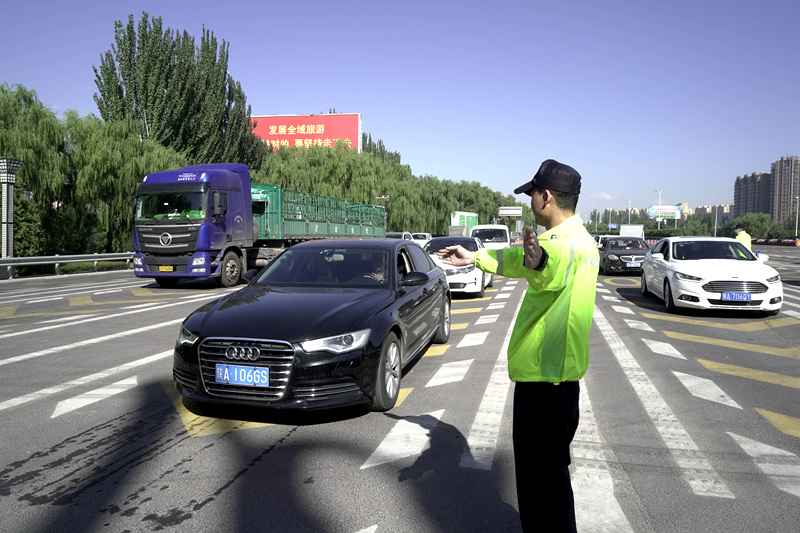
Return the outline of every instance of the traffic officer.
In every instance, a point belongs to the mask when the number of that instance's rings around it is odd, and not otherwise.
[[[751,236],[746,232],[743,223],[737,223],[735,228],[736,234],[735,239],[744,245],[747,249],[752,251],[751,246]]]
[[[532,179],[513,192],[529,194],[536,222],[547,230],[538,237],[527,226],[522,247],[470,252],[460,246],[448,247],[437,252],[443,262],[458,266],[474,264],[482,270],[510,278],[523,278],[529,283],[513,329],[508,348],[508,370],[510,379],[514,382],[513,437],[518,504],[523,531],[576,531],[574,501],[569,472],[570,446],[579,422],[579,382],[588,368],[590,330],[593,316],[599,260],[596,244],[575,212],[581,186],[581,176],[575,169],[552,159],[544,161]]]

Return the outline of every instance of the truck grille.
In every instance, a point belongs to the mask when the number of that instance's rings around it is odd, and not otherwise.
[[[172,254],[191,253],[194,249],[195,244],[200,226],[199,224],[185,224],[181,225],[136,225],[137,235],[141,252],[146,253]]]
[[[744,281],[726,280],[724,281],[712,281],[705,284],[701,287],[707,292],[717,293],[728,292],[744,292],[758,294],[767,292],[768,288],[763,284],[759,282],[749,281]]]
[[[291,372],[294,358],[294,347],[285,341],[253,339],[231,338],[208,338],[199,346],[199,358],[202,382],[205,389],[209,394],[222,397],[252,400],[278,400],[284,396]],[[215,369],[217,363],[234,364],[269,369],[269,387],[255,387],[215,382]],[[257,347],[261,355],[254,361],[249,359],[233,361],[225,357],[226,350],[233,345],[240,347]]]

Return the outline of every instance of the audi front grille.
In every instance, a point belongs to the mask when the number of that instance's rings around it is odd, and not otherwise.
[[[230,398],[249,399],[276,400],[282,398],[285,393],[291,372],[294,356],[294,349],[291,344],[283,341],[254,339],[230,338],[208,338],[199,345],[199,360],[201,377],[205,390],[211,395]],[[259,387],[215,382],[216,363],[241,365],[257,368],[267,368],[269,372],[269,384],[265,387]]]

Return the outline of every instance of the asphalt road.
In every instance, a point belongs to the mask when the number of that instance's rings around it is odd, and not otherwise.
[[[317,413],[292,413],[186,405],[176,395],[171,378],[171,353],[181,320],[195,308],[228,291],[201,281],[166,290],[127,272],[0,280],[0,419],[4,431],[0,444],[0,529],[10,532],[53,531],[264,531],[403,532],[519,531],[511,445],[511,388],[505,369],[505,346],[525,284],[500,277],[484,299],[455,299],[453,307],[453,330],[449,344],[431,346],[403,375],[401,402],[387,414],[370,413],[359,408]],[[580,532],[798,531],[800,521],[800,249],[762,247],[784,279],[785,305],[776,317],[722,313],[667,314],[658,300],[641,296],[637,277],[600,276],[592,336],[590,369],[582,383],[581,425],[573,445],[573,476]]]

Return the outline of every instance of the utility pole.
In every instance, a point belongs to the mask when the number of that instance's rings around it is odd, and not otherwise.
[[[661,190],[654,190],[654,192],[657,192],[659,196],[658,203],[659,210],[658,211],[657,215],[658,229],[660,230],[661,217],[661,213],[660,209],[661,205],[661,195],[663,191]]]

